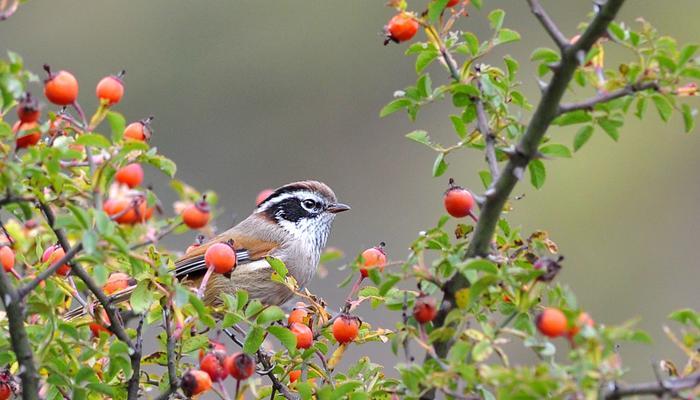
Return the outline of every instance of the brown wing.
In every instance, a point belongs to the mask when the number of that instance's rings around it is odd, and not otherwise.
[[[195,280],[194,279],[204,274],[207,269],[204,259],[204,255],[208,247],[215,243],[233,241],[233,246],[236,251],[237,259],[237,264],[243,264],[264,258],[271,253],[274,249],[278,247],[277,243],[263,241],[247,236],[225,232],[182,256],[175,264],[174,274],[177,279],[182,280],[186,278]]]

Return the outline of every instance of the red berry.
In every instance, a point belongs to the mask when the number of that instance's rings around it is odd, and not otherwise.
[[[305,349],[310,348],[313,342],[313,334],[311,329],[307,326],[303,324],[297,323],[292,323],[289,328],[296,337],[297,339],[297,349]]]
[[[1,382],[3,383],[0,383],[0,400],[6,400],[10,398],[13,394],[13,392],[9,384],[5,382]]]
[[[225,365],[226,369],[231,376],[237,380],[244,380],[252,376],[255,371],[255,362],[252,357],[244,353],[239,352],[225,358]]]
[[[274,193],[274,189],[267,189],[260,191],[256,197],[256,206],[258,206],[263,202],[271,195]]]
[[[13,251],[10,247],[6,246],[2,246],[0,249],[0,262],[5,272],[10,272],[13,268],[15,264],[15,255]]]
[[[289,373],[289,379],[290,383],[293,383],[299,379],[302,373],[302,371],[300,370],[294,370]]]
[[[61,259],[65,256],[65,252],[60,245],[53,245],[45,250],[42,256],[42,262],[52,265]],[[59,267],[56,271],[57,274],[63,276],[67,276],[71,269],[68,264],[64,264]]]
[[[17,113],[19,120],[23,123],[37,122],[40,116],[40,110],[39,105],[36,99],[32,97],[28,91],[22,98],[17,107]]]
[[[295,307],[290,313],[288,319],[288,324],[297,323],[308,325],[309,321],[309,314],[306,308],[306,304],[302,302],[298,302]]]
[[[214,350],[203,356],[200,362],[200,369],[208,374],[213,382],[223,381],[228,375],[228,371],[224,366],[224,361],[226,357],[226,353],[224,351]]]
[[[212,385],[211,377],[206,372],[199,370],[188,370],[183,376],[181,380],[181,387],[185,395],[189,397],[202,393],[210,389]]]
[[[360,325],[360,321],[357,317],[346,314],[342,314],[333,322],[332,330],[334,337],[338,343],[343,344],[354,341],[358,335]]]
[[[421,295],[416,299],[413,310],[413,315],[416,320],[421,324],[425,324],[434,320],[437,315],[437,311],[436,302],[434,298],[429,296]]]
[[[25,148],[36,145],[41,138],[41,133],[37,122],[32,122],[22,123],[21,121],[17,121],[13,126],[13,132],[18,135],[16,142],[16,148],[19,149]]]
[[[128,139],[140,141],[149,141],[152,135],[152,131],[150,125],[150,123],[154,117],[150,117],[143,120],[131,123],[126,127],[123,135],[125,139]]]
[[[567,319],[565,315],[561,310],[554,308],[546,308],[536,317],[536,324],[539,331],[544,335],[552,338],[560,336],[566,333],[568,325]]]
[[[96,87],[96,96],[100,101],[105,100],[107,101],[107,105],[113,105],[119,102],[123,96],[124,92],[124,86],[122,81],[123,71],[118,75],[114,75],[105,77],[100,80]]]
[[[222,343],[218,341],[211,339],[210,338],[208,347],[212,352],[216,351],[226,353],[227,351],[226,346]],[[204,349],[200,349],[199,354],[199,361],[201,362],[205,355],[210,353],[208,352],[205,353]]]
[[[93,337],[98,338],[99,338],[101,332],[104,332],[110,335],[112,334],[111,331],[104,326],[96,322],[90,322],[89,327],[92,333]]]
[[[419,23],[411,16],[405,13],[399,13],[391,18],[385,27],[385,31],[388,39],[398,43],[409,40],[415,36],[419,27]]]
[[[210,209],[209,205],[204,198],[202,200],[193,204],[189,205],[183,210],[182,215],[183,222],[191,229],[198,229],[203,227],[207,225],[210,219]]]
[[[575,324],[567,329],[567,337],[572,338],[578,334],[583,326],[593,327],[595,323],[588,313],[582,312],[578,317]]]
[[[215,272],[222,274],[228,273],[232,271],[236,264],[236,255],[234,249],[229,244],[223,243],[215,243],[208,248],[205,253],[205,262],[207,266],[213,267]]]
[[[380,245],[365,250],[362,254],[363,264],[363,268],[360,268],[360,271],[363,278],[368,277],[370,269],[379,268],[380,273],[381,271],[382,273],[386,264],[387,260],[386,254],[384,250],[384,244],[383,241]]]
[[[45,80],[44,93],[47,99],[54,104],[63,106],[73,104],[78,97],[79,87],[77,79],[69,72],[62,70],[52,75],[49,68],[46,64],[44,67],[49,74],[49,77]]]
[[[102,289],[105,294],[110,295],[125,289],[131,285],[135,284],[135,280],[131,278],[128,274],[120,272],[115,272],[110,275],[107,281],[103,286]]]
[[[146,221],[150,219],[154,211],[154,207],[148,207],[145,199],[134,199],[124,197],[106,200],[103,205],[103,210],[118,223],[123,224],[134,224]]]
[[[115,175],[115,178],[117,182],[127,185],[129,188],[133,188],[141,184],[143,180],[144,176],[144,172],[140,164],[136,163],[132,163],[118,170]]]
[[[459,0],[449,0],[446,5],[446,7],[454,7],[456,5],[461,1]]]
[[[475,202],[473,197],[469,191],[458,186],[452,186],[445,192],[444,199],[444,205],[447,212],[452,216],[456,218],[464,217],[472,214],[471,212]],[[452,185],[453,181],[451,179],[450,184]]]

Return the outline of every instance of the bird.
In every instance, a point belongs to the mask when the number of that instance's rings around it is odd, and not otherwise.
[[[223,301],[222,293],[234,294],[240,289],[247,291],[250,299],[256,299],[266,305],[283,305],[295,295],[288,287],[271,279],[273,269],[266,257],[275,257],[284,263],[290,275],[295,278],[301,288],[306,286],[314,276],[323,250],[325,246],[336,214],[349,210],[349,206],[338,201],[332,189],[321,181],[305,180],[290,183],[276,189],[256,207],[252,214],[236,225],[187,252],[178,259],[171,273],[180,281],[194,288],[199,287],[208,267],[203,259],[207,248],[216,243],[232,243],[237,256],[237,264],[230,274],[211,274],[203,293],[203,302],[209,306],[220,306]],[[110,300],[115,303],[128,300],[136,284],[114,294]],[[71,310],[66,316],[68,320],[87,313],[86,307]]]

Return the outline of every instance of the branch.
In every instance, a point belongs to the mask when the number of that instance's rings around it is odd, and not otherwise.
[[[619,385],[615,383],[611,384],[612,388],[608,390],[604,397],[607,400],[615,400],[627,397],[647,395],[653,395],[660,398],[667,395],[677,397],[680,391],[691,389],[700,386],[700,372],[694,374],[684,377],[641,383],[625,385]]]
[[[72,248],[60,259],[53,264],[48,268],[40,273],[31,281],[17,290],[19,298],[22,299],[28,295],[32,291],[42,282],[54,274],[59,267],[70,262],[83,248],[82,242]]]
[[[145,316],[141,314],[136,331],[136,342],[133,348],[133,351],[130,355],[132,370],[132,376],[128,383],[128,400],[134,400],[138,398],[140,377],[142,346],[143,337],[142,336],[142,332]]]
[[[155,400],[168,400],[174,392],[178,389],[179,384],[179,380],[177,377],[175,353],[175,341],[174,343],[171,327],[171,323],[169,311],[169,308],[166,304],[163,308],[163,321],[166,338],[166,350],[167,364],[169,384],[166,390],[161,393]]]
[[[75,262],[71,265],[72,272],[82,280],[90,291],[94,294],[107,314],[110,324],[109,329],[116,335],[118,339],[124,342],[134,351],[133,344],[125,330],[123,325],[109,299],[106,295],[85,270],[81,267],[79,263]],[[40,200],[38,204],[45,216],[49,225],[55,234],[61,246],[67,254],[71,252],[71,247],[62,229],[55,227],[55,215],[49,206]]]
[[[147,245],[155,244],[166,236],[171,233],[180,226],[185,223],[181,221],[168,227],[164,230],[155,235],[154,237],[140,243],[138,243],[130,247],[130,250],[136,250],[142,247],[149,246]]]
[[[657,82],[640,82],[628,85],[621,89],[609,93],[601,94],[581,102],[560,104],[558,115],[578,110],[591,110],[595,105],[608,102],[619,98],[635,94],[635,93],[648,90],[658,91],[659,87]]]
[[[25,400],[39,400],[39,377],[34,360],[31,344],[27,335],[24,325],[25,307],[17,292],[9,280],[4,270],[0,269],[0,294],[6,313],[9,325],[10,338],[13,350],[20,367],[19,372],[22,383],[22,398]]]
[[[486,148],[485,149],[485,154],[491,175],[494,182],[499,178],[500,172],[495,150],[495,144],[496,138],[489,126],[488,117],[484,108],[483,102],[480,98],[475,100],[476,111],[477,115],[477,127],[479,131],[484,138]],[[477,81],[477,86],[480,92],[483,94],[481,83]]]
[[[532,13],[535,15],[554,42],[556,43],[560,50],[566,49],[569,45],[568,39],[565,36],[560,30],[541,5],[539,0],[528,0]]]
[[[464,258],[487,256],[496,226],[504,206],[511,193],[530,162],[537,154],[537,149],[552,120],[558,115],[560,102],[579,64],[579,52],[587,53],[590,48],[606,31],[608,25],[614,19],[625,0],[608,0],[600,10],[576,44],[563,49],[559,67],[554,70],[550,83],[544,90],[543,95],[523,136],[512,153],[502,173],[486,194],[480,216]],[[435,326],[442,326],[449,311],[455,307],[455,295],[458,290],[469,286],[469,282],[464,275],[457,273],[444,285],[444,296]],[[437,355],[444,357],[449,349],[449,342],[440,342],[436,344]]]

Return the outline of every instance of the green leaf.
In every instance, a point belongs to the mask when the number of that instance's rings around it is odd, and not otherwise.
[[[529,169],[531,183],[534,187],[538,189],[542,187],[544,183],[546,177],[545,166],[541,160],[535,159],[530,162],[528,166],[528,171]]]
[[[588,122],[592,121],[592,117],[589,112],[582,110],[577,110],[570,112],[566,113],[558,117],[552,121],[552,125],[564,126]]]
[[[543,154],[550,157],[556,157],[571,158],[572,155],[570,150],[565,145],[561,144],[557,144],[551,143],[553,144],[546,144],[540,147],[539,151]]]
[[[471,55],[476,56],[479,52],[479,42],[477,37],[474,33],[470,32],[465,32],[463,35],[466,44],[471,54]]]
[[[255,326],[250,329],[247,335],[244,343],[243,350],[246,354],[252,355],[255,354],[260,347],[264,340],[265,336],[265,330],[259,327]]]
[[[444,174],[444,173],[447,169],[448,165],[444,160],[444,153],[440,153],[436,158],[436,159],[433,166],[433,170],[432,172],[434,177],[438,177]]]
[[[487,359],[493,352],[493,348],[490,342],[486,341],[482,341],[477,343],[474,347],[472,351],[472,357],[474,362],[481,362]]]
[[[288,272],[288,270],[283,261],[279,259],[274,257],[269,256],[265,258],[268,263],[279,276],[283,278],[287,276]]]
[[[428,6],[428,19],[433,22],[437,21],[438,17],[440,16],[449,0],[432,0]]]
[[[271,322],[282,320],[285,316],[284,311],[280,307],[276,306],[270,306],[262,311],[258,316],[256,320],[257,324],[263,325],[267,324]]]
[[[490,171],[486,170],[481,170],[483,171],[479,171],[479,176],[481,181],[484,188],[488,188],[491,184],[492,180],[493,180]]]
[[[83,246],[87,254],[94,254],[96,250],[97,242],[98,238],[95,232],[91,230],[86,230],[83,234],[82,240]]]
[[[618,129],[621,125],[621,122],[609,119],[602,119],[598,121],[599,126],[615,141],[618,141],[619,137],[619,133]]]
[[[609,32],[613,38],[617,39],[619,41],[624,42],[627,36],[625,31],[619,24],[615,22],[611,22],[608,27]]]
[[[411,100],[405,98],[401,98],[392,101],[383,107],[380,112],[380,117],[384,117],[393,113],[403,108],[409,107],[412,103]]]
[[[76,143],[82,145],[94,147],[106,148],[110,147],[111,144],[109,140],[103,136],[99,134],[93,133],[85,134],[81,135],[76,139]]]
[[[684,129],[687,134],[692,131],[694,127],[695,123],[695,115],[697,114],[697,110],[692,109],[689,105],[684,103],[682,106],[682,112],[684,124]]]
[[[669,100],[665,96],[658,93],[654,93],[651,97],[655,105],[660,117],[664,122],[668,121],[672,113],[673,109],[672,105]]]
[[[480,271],[495,275],[498,274],[498,267],[493,263],[485,259],[473,259],[466,262],[466,264],[459,270],[466,271],[471,270],[476,271]]]
[[[137,285],[137,286],[133,293],[130,297],[130,303],[132,308],[135,313],[139,314],[143,313],[149,309],[153,301],[153,294],[149,287],[149,280],[141,280]]]
[[[437,58],[438,54],[437,52],[431,49],[426,51],[422,52],[417,56],[415,66],[416,73],[420,74],[427,67]]]
[[[296,349],[297,340],[295,334],[288,329],[284,327],[275,325],[268,328],[268,332],[277,338],[284,347],[290,352],[294,352]]]
[[[416,130],[406,134],[407,138],[416,142],[429,146],[431,145],[430,138],[427,132],[428,131],[420,130]]]
[[[450,118],[452,122],[454,128],[457,134],[460,138],[460,139],[464,139],[466,137],[467,133],[467,129],[465,124],[461,117],[454,115],[450,115]]]
[[[697,51],[700,46],[696,44],[688,44],[683,47],[683,48],[680,53],[680,55],[678,61],[678,65],[681,66],[683,65],[691,59]]]
[[[574,151],[578,151],[591,137],[594,131],[594,127],[591,125],[587,125],[582,127],[581,127],[574,137],[574,144],[573,142]]]
[[[531,61],[539,61],[543,63],[554,63],[560,60],[560,54],[552,49],[546,48],[538,48],[533,51],[530,57]]]
[[[496,44],[503,44],[520,40],[521,37],[519,33],[513,30],[508,29],[504,28],[498,31],[497,37],[495,41]]]
[[[693,325],[698,328],[700,328],[700,314],[689,308],[688,308],[675,311],[668,316],[669,319],[673,320],[685,325]]]
[[[489,19],[491,28],[495,30],[500,30],[502,26],[505,17],[505,13],[506,12],[501,9],[495,9],[489,13],[488,18]]]
[[[110,127],[111,132],[113,141],[119,141],[123,137],[123,133],[125,129],[126,123],[125,119],[122,114],[113,111],[109,111],[106,115],[106,119]]]

